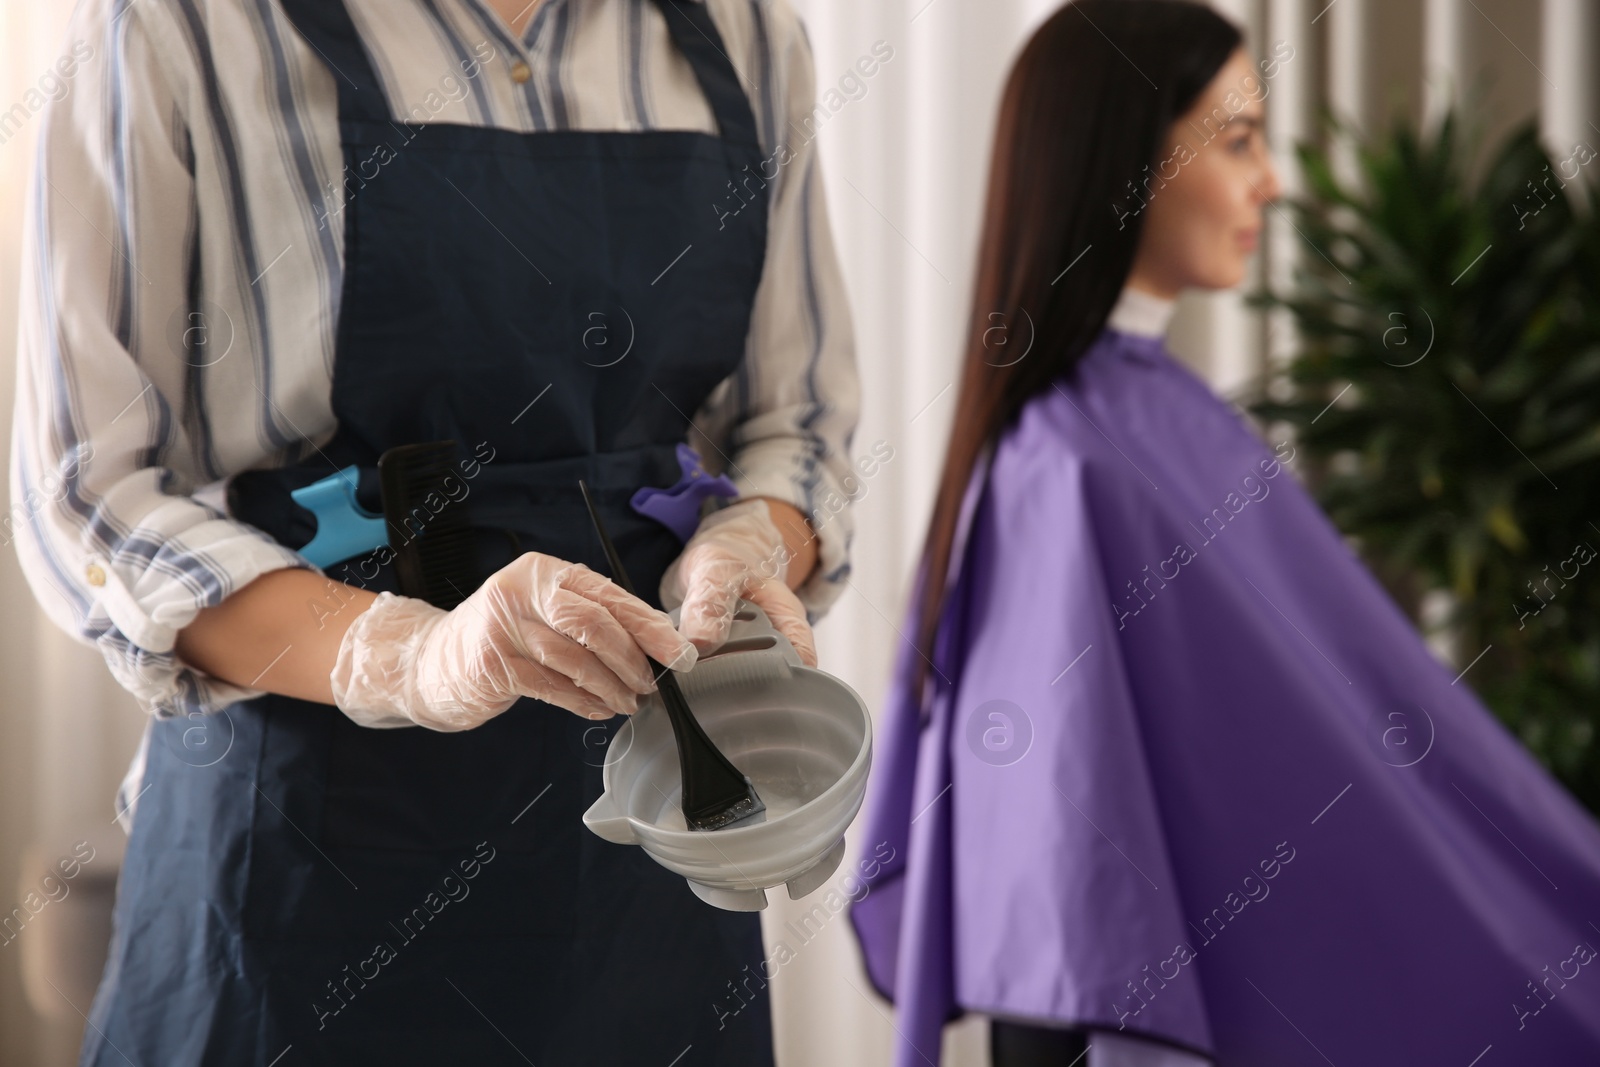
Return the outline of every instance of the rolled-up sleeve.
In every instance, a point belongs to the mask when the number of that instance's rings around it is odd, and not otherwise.
[[[0,535],[17,547],[24,573],[46,614],[68,633],[101,649],[115,677],[157,717],[211,711],[258,692],[232,686],[186,667],[174,655],[175,635],[199,613],[268,571],[310,564],[251,527],[236,523],[189,494],[217,475],[185,430],[194,409],[195,331],[205,327],[191,312],[192,257],[197,220],[181,75],[159,61],[135,8],[122,0],[87,0],[73,16],[67,49],[56,68],[62,90],[41,110],[38,152],[26,212],[10,505]]]
[[[763,3],[767,33],[756,37],[758,50],[764,43],[771,51],[752,60],[755,103],[768,155],[762,176],[771,179],[766,260],[754,306],[746,359],[737,373],[713,399],[704,425],[715,443],[720,422],[725,444],[718,446],[742,495],[770,497],[789,502],[808,517],[816,537],[820,564],[797,593],[813,621],[821,617],[842,592],[850,571],[851,501],[861,493],[849,452],[859,413],[859,384],[849,306],[829,224],[815,136],[815,76],[811,49],[802,24],[787,3]],[[770,87],[774,99],[769,108],[762,95]]]

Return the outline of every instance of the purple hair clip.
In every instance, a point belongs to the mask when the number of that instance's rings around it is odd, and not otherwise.
[[[665,489],[649,487],[639,489],[629,501],[635,511],[668,527],[681,541],[686,542],[692,537],[699,524],[702,503],[707,496],[734,498],[739,495],[738,489],[726,475],[711,476],[704,470],[700,455],[687,444],[681,443],[675,448],[682,475],[674,485]]]

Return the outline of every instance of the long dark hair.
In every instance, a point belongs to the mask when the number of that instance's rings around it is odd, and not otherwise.
[[[1143,204],[1160,183],[1157,157],[1172,122],[1187,111],[1243,41],[1238,28],[1205,6],[1183,0],[1073,0],[1050,17],[1029,40],[1013,66],[1003,93],[995,136],[975,289],[955,419],[918,575],[916,682],[920,686],[931,658],[962,499],[978,458],[1017,416],[1027,401],[1075,366],[1104,325],[1131,269],[1143,218]]]

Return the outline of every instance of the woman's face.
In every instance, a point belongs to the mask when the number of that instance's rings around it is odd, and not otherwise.
[[[1128,283],[1159,296],[1175,298],[1183,288],[1224,289],[1238,285],[1245,277],[1247,262],[1261,235],[1265,204],[1282,191],[1265,143],[1263,123],[1266,85],[1243,49],[1235,52],[1187,113],[1173,123],[1157,163],[1147,172],[1144,226]]]

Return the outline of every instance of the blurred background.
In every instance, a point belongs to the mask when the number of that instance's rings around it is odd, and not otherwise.
[[[1174,351],[1266,429],[1296,432],[1308,446],[1317,494],[1446,659],[1460,665],[1493,708],[1592,810],[1600,800],[1593,731],[1600,694],[1600,585],[1590,573],[1558,588],[1545,581],[1583,537],[1600,547],[1596,452],[1600,452],[1600,244],[1593,221],[1594,158],[1600,142],[1600,5],[1587,0],[1216,0],[1215,6],[1244,26],[1256,57],[1291,55],[1268,84],[1269,134],[1288,193],[1270,216],[1254,280],[1237,293],[1185,296],[1171,334]],[[1026,0],[791,0],[809,23],[819,92],[841,91],[819,132],[830,210],[852,302],[865,403],[856,449],[886,442],[894,451],[857,503],[852,586],[818,629],[821,662],[877,705],[883,692],[952,408],[956,354],[965,325],[994,108],[1012,55],[1055,3]],[[13,912],[59,858],[91,855],[69,890],[0,941],[0,1067],[72,1064],[103,958],[121,843],[112,797],[140,735],[141,716],[92,651],[75,645],[43,620],[8,549],[0,563],[0,921]],[[886,1064],[892,1012],[868,987],[842,913],[813,933],[769,988],[783,1066]],[[67,0],[0,0],[0,427],[9,439],[20,227],[37,123],[26,96],[66,46]],[[985,1063],[983,1020],[969,1018],[947,1032],[947,1064]],[[802,910],[777,896],[764,918],[770,938]],[[881,41],[893,54],[868,80],[851,69]],[[1448,391],[1462,379],[1482,385],[1475,414]],[[1505,443],[1520,451],[1565,492],[1550,493]],[[1398,389],[1379,367],[1419,367]],[[1453,140],[1438,142],[1442,119],[1454,110]],[[1326,115],[1343,122],[1349,137],[1330,134]]]

